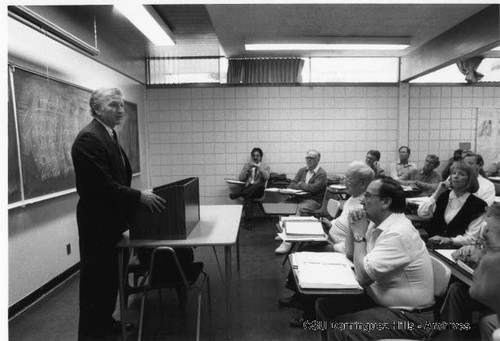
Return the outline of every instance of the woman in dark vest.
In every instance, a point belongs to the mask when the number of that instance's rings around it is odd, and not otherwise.
[[[482,200],[472,194],[478,190],[479,186],[476,173],[473,168],[462,162],[457,162],[452,166],[450,182],[441,182],[428,201],[420,205],[418,215],[425,218],[431,218],[430,225],[428,231],[430,238],[427,240],[438,247],[448,247],[457,248],[463,245],[474,244],[477,240],[481,225],[483,213],[487,204]]]

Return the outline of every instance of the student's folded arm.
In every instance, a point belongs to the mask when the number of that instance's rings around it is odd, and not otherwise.
[[[322,191],[326,188],[327,182],[327,178],[326,173],[320,173],[315,179],[313,183],[301,183],[300,185],[300,189],[304,191],[309,192],[314,194]]]

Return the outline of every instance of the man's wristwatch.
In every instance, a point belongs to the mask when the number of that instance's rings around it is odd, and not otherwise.
[[[364,235],[356,235],[355,233],[354,237],[354,241],[357,242],[366,242],[366,239]]]

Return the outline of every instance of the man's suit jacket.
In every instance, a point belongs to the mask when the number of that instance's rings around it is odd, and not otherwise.
[[[295,189],[299,189],[311,193],[311,195],[305,198],[317,200],[320,204],[323,199],[327,184],[327,173],[320,167],[318,170],[306,184],[307,167],[305,167],[300,169],[297,173],[295,177],[292,181],[290,187]],[[300,185],[297,184],[301,181]]]
[[[139,202],[141,194],[139,190],[130,189],[132,173],[129,161],[123,150],[114,141],[102,124],[95,119],[79,132],[72,147],[72,155],[76,178],[76,187],[80,198],[77,208],[77,219],[80,239],[91,241],[97,241],[116,240],[127,228],[128,214],[133,206]]]

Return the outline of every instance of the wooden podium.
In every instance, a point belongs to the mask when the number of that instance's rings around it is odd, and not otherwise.
[[[152,212],[145,206],[141,204],[137,205],[131,214],[130,223],[130,239],[161,239],[165,240],[180,239],[186,239],[200,219],[199,188],[199,179],[196,177],[185,179],[168,184],[153,188],[153,192],[166,200],[166,208],[161,212]]]

